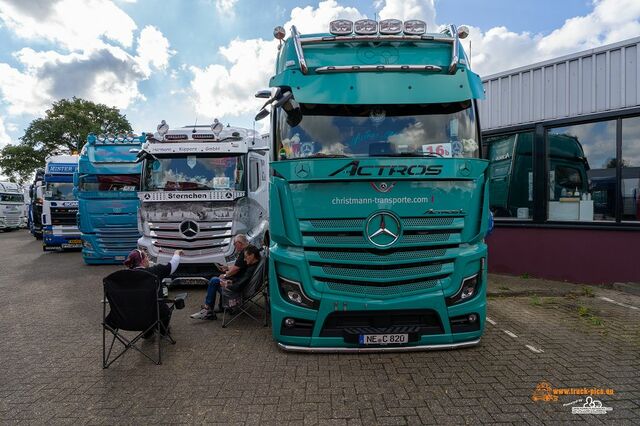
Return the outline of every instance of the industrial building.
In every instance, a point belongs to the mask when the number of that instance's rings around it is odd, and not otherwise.
[[[490,205],[496,220],[495,232],[488,238],[490,271],[495,272],[588,283],[640,282],[640,37],[483,77],[486,99],[480,102],[480,116],[483,132],[483,153],[490,161]]]

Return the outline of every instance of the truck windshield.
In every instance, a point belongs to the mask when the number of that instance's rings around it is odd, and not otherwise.
[[[80,190],[85,191],[137,191],[140,186],[140,174],[135,174],[131,175],[127,174],[121,175],[88,175],[80,176]]]
[[[149,159],[145,162],[143,190],[149,191],[164,190],[170,191],[185,190],[244,190],[244,158],[239,155],[223,157],[201,156],[185,156],[168,158],[159,156],[155,159]]]
[[[4,193],[0,194],[0,202],[23,202],[24,200],[24,196],[20,194],[15,194]]]
[[[443,104],[397,105],[345,105],[301,104],[302,120],[297,126],[291,127],[286,120],[287,116],[281,110],[278,116],[278,137],[276,143],[278,159],[340,157],[428,156],[441,157],[462,157],[475,158],[479,157],[479,141],[473,103],[468,101]]]
[[[50,182],[46,184],[45,195],[45,200],[62,201],[71,201],[75,200],[73,193],[73,183],[67,182]]]

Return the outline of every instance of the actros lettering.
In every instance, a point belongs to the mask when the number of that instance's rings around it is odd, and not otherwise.
[[[342,172],[350,176],[386,176],[390,177],[395,176],[412,176],[435,175],[439,175],[442,171],[443,165],[431,165],[427,166],[422,164],[416,165],[364,165],[360,166],[360,161],[353,161],[330,174],[330,176],[334,176]]]

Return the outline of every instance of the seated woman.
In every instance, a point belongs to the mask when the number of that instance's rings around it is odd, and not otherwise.
[[[134,249],[129,254],[124,264],[128,269],[143,270],[156,276],[159,282],[168,277],[175,272],[180,262],[181,255],[183,254],[183,250],[176,250],[173,255],[168,264],[158,264],[150,267],[148,258],[144,252],[138,249]],[[159,302],[160,320],[162,325],[163,335],[167,333],[171,316],[171,311],[165,302]],[[149,333],[145,334],[144,338],[152,337],[153,333],[153,329]],[[161,289],[158,297],[162,297]]]
[[[191,318],[205,320],[216,320],[217,316],[213,309],[215,305],[216,296],[223,288],[228,294],[229,292],[238,294],[242,292],[251,279],[261,258],[260,252],[258,248],[249,244],[243,251],[244,259],[246,263],[246,268],[237,273],[232,279],[221,279],[217,277],[212,278],[208,286],[206,300],[202,310],[192,315]]]

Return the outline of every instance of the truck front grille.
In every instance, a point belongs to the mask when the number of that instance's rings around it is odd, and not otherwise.
[[[365,296],[383,296],[431,290],[442,287],[454,269],[454,261],[458,253],[464,226],[464,216],[452,216],[431,218],[419,217],[409,217],[401,218],[402,234],[394,246],[388,249],[374,248],[365,235],[367,218],[331,219],[308,219],[299,221],[303,239],[303,245],[312,277],[318,282],[325,283],[328,291],[339,293],[353,293]]]
[[[7,211],[6,213],[5,211],[5,222],[6,226],[13,227],[15,227],[19,225],[20,221],[20,212],[18,211],[10,211],[12,212]]]
[[[216,221],[212,222],[197,222],[199,228],[196,234],[188,237],[183,234],[180,229],[181,222],[149,222],[150,235],[153,245],[164,251],[172,251],[178,249],[184,249],[187,253],[196,252],[201,255],[216,254],[225,253],[231,243],[233,222],[229,221]]]
[[[119,254],[129,252],[137,247],[137,241],[140,236],[137,227],[117,226],[111,226],[113,227],[98,228],[95,232],[98,243],[103,251],[107,254]]]
[[[77,225],[76,217],[78,209],[76,208],[67,208],[51,207],[51,224],[55,226],[56,225]]]

